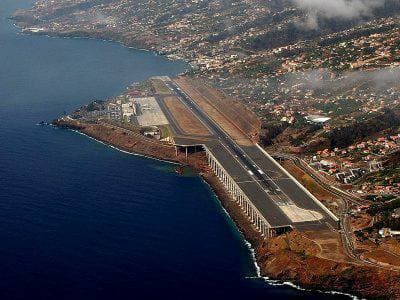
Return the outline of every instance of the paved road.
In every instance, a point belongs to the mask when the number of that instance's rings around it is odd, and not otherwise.
[[[300,159],[296,157],[282,154],[282,155],[279,154],[276,156],[291,160],[292,162],[306,173],[311,177],[323,188],[334,195],[338,196],[342,201],[342,206],[340,214],[340,218],[341,230],[340,232],[344,248],[349,257],[350,257],[362,264],[376,267],[384,269],[399,270],[400,268],[393,266],[388,265],[384,265],[378,262],[373,262],[362,258],[361,254],[356,250],[353,241],[353,233],[350,222],[349,215],[350,208],[351,204],[363,205],[359,198],[337,188],[332,186],[331,183],[327,182],[313,171],[311,167],[307,163]]]

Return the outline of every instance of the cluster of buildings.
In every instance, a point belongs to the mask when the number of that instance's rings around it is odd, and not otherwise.
[[[398,41],[400,37],[400,32],[394,23],[399,21],[395,18],[389,17],[383,22],[380,20],[364,25],[364,30],[371,29],[371,34],[359,36],[355,35],[355,37],[347,40],[342,38],[335,43],[327,44],[316,44],[311,51],[302,52],[300,55],[286,59],[277,72],[283,74],[309,68],[310,63],[315,68],[327,68],[342,71],[364,69],[371,69],[384,68],[394,66],[400,66],[400,55],[398,51]],[[341,35],[345,37],[355,33],[355,28],[341,32]],[[326,38],[331,40],[337,38],[335,34]]]
[[[352,72],[339,75],[325,69],[298,72],[283,76],[272,76],[265,78],[245,78],[235,75],[223,80],[215,79],[214,83],[231,95],[241,99],[266,122],[271,121],[279,121],[294,124],[296,116],[321,115],[332,119],[336,125],[343,125],[356,120],[360,116],[366,116],[375,113],[387,108],[395,108],[400,106],[400,86],[396,83],[400,76],[400,67],[376,71],[367,71],[359,73]],[[381,85],[377,78],[387,78],[388,80]]]
[[[142,109],[140,106],[140,98],[135,98],[128,96],[119,96],[108,101],[103,105],[102,109],[94,110],[96,111],[91,112],[91,115],[99,118],[100,117],[112,120],[117,120],[123,122],[128,122],[135,123],[135,118],[141,114]]]
[[[316,154],[313,158],[314,160],[320,158],[325,159],[330,158],[339,161],[343,164],[349,164],[361,162],[372,162],[378,159],[380,160],[389,154],[400,150],[400,134],[396,134],[394,135],[383,136],[373,139],[369,139],[365,141],[354,144],[342,149],[336,148],[332,150],[326,149],[316,152]]]
[[[87,106],[76,111],[74,115],[76,117],[85,119],[86,122],[97,121],[95,122],[101,121],[112,122],[113,124],[130,125],[143,128],[143,134],[147,136],[159,139],[161,138],[160,126],[168,125],[169,123],[160,106],[156,98],[148,95],[148,93],[140,91],[135,84],[135,87],[130,89],[122,95],[110,99],[106,101],[95,101]]]
[[[371,194],[376,195],[395,195],[400,196],[400,187],[399,174],[400,170],[395,170],[395,174],[391,174],[385,175],[382,177],[380,176],[377,178],[372,177],[370,181],[363,182],[359,187],[358,192],[361,194],[367,195]]]
[[[291,72],[313,68],[334,68],[338,67],[359,69],[370,66],[380,67],[392,64],[400,59],[396,53],[398,36],[398,17],[389,17],[322,37],[310,47],[310,43],[304,42],[306,36],[293,37],[290,32],[303,16],[302,11],[287,3],[271,5],[267,2],[254,0],[214,1],[181,1],[157,2],[126,0],[108,1],[100,5],[80,6],[85,0],[74,0],[69,3],[76,10],[72,16],[53,13],[61,10],[65,4],[40,0],[29,12],[39,19],[47,19],[45,23],[40,25],[47,33],[84,32],[98,36],[112,37],[125,43],[157,51],[173,58],[180,57],[185,59],[206,76],[241,73],[257,78],[261,77],[265,74],[275,74],[279,76]],[[365,34],[357,38],[357,31],[367,31],[371,28],[372,34]],[[337,41],[344,37],[349,37],[343,42]],[[273,60],[273,65],[268,65]]]
[[[317,170],[322,171],[333,177],[338,181],[345,184],[354,184],[365,175],[375,173],[384,172],[386,168],[385,163],[389,155],[400,152],[400,132],[399,134],[384,136],[374,139],[369,139],[360,143],[354,144],[342,149],[336,148],[332,150],[326,149],[321,151],[317,151],[314,156],[310,157],[310,165]],[[400,182],[396,180],[390,180],[390,173],[385,176],[385,184],[378,180],[368,180],[360,183],[359,192],[367,194],[396,194],[400,195]],[[397,178],[396,171],[393,176]]]
[[[367,168],[359,167],[355,166],[353,163],[347,162],[340,163],[336,161],[324,159],[318,160],[317,156],[314,156],[314,161],[310,165],[316,170],[325,172],[326,174],[331,175],[338,181],[342,183],[349,184],[353,183],[367,173]]]

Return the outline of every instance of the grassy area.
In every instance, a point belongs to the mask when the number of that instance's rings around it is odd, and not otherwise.
[[[156,79],[152,79],[151,82],[152,85],[155,93],[157,94],[164,95],[170,95],[171,93],[170,89],[160,80]]]
[[[158,126],[160,130],[161,134],[161,139],[162,139],[172,136],[172,132],[170,126],[168,125],[161,125],[163,126]]]
[[[321,196],[322,197],[329,197],[330,195],[317,184],[309,175],[305,174],[301,177],[301,181],[304,185],[312,194]]]
[[[102,122],[115,126],[129,130],[133,132],[139,133],[140,131],[140,127],[136,126],[130,122],[113,120],[106,119]]]
[[[315,196],[319,199],[322,199],[331,198],[332,195],[327,191],[320,186],[319,184],[314,181],[314,179],[297,167],[290,162],[285,162],[284,165],[285,169],[289,171],[301,184]]]
[[[392,211],[395,209],[400,208],[400,198],[396,198],[384,203],[376,203],[372,204],[368,210],[368,214],[369,213],[372,215],[376,215],[377,213],[388,212]]]
[[[392,183],[396,183],[400,182],[400,168],[388,168],[386,169],[375,173],[373,177],[372,176],[368,178],[368,181],[382,184],[387,185]]]

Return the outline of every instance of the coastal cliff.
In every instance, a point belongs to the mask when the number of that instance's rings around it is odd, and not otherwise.
[[[174,163],[188,165],[200,171],[204,171],[208,168],[201,153],[192,154],[187,157],[183,154],[176,151],[174,146],[162,143],[146,137],[139,133],[106,123],[98,124],[93,124],[85,123],[71,119],[61,118],[53,121],[52,125],[61,128],[75,130],[95,139],[128,152],[145,156]]]
[[[396,271],[364,265],[348,260],[329,258],[324,251],[323,247],[312,239],[313,232],[302,233],[295,231],[266,240],[260,235],[242,212],[240,208],[231,198],[219,180],[211,171],[208,165],[204,154],[200,152],[190,153],[187,158],[183,153],[176,154],[175,147],[145,137],[139,133],[132,132],[119,127],[108,124],[89,124],[66,118],[52,121],[54,126],[78,131],[95,139],[125,151],[189,166],[196,170],[212,188],[223,206],[255,251],[255,256],[262,276],[285,281],[290,281],[303,287],[313,289],[328,291],[339,291],[370,298],[395,299],[400,299],[400,274]],[[327,243],[327,247],[339,247],[336,245]]]

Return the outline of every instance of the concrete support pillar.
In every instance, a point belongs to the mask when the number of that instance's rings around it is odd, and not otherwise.
[[[232,195],[233,200],[240,206],[244,213],[254,225],[257,229],[262,235],[268,237],[273,235],[267,223],[265,223],[262,217],[258,215],[258,212],[254,209],[246,195],[244,195],[241,189],[231,177],[224,170],[210,152],[206,150],[206,154],[207,160],[210,166],[214,173],[219,179],[226,189],[228,193]],[[186,158],[188,158],[188,147],[185,147]],[[178,156],[178,147],[176,147],[176,153]]]

